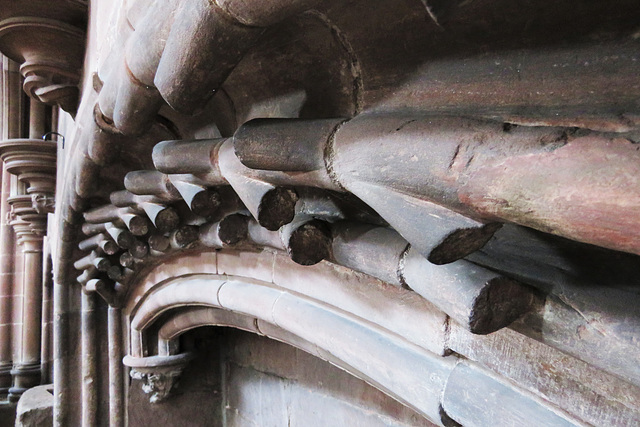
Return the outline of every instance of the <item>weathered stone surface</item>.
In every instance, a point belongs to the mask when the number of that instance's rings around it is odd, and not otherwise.
[[[25,392],[20,399],[17,406],[16,427],[49,427],[53,425],[53,385],[41,385],[33,388]]]
[[[494,423],[509,425],[520,425],[573,426],[577,424],[574,420],[549,408],[529,397],[521,391],[507,383],[488,376],[471,364],[466,362],[460,362],[453,371],[447,383],[443,398],[443,408],[452,419],[466,426],[485,426]]]
[[[17,182],[3,174],[2,221],[12,223],[19,247],[1,231],[0,393],[12,384],[12,398],[28,387],[53,358],[56,373],[55,426],[123,424],[156,422],[166,424],[421,425],[408,406],[441,425],[554,424],[634,425],[638,423],[638,257],[638,186],[640,123],[637,1],[506,0],[474,1],[158,0],[92,2],[87,50],[82,53],[87,1],[0,0],[0,51],[23,64],[21,68],[3,58],[1,121],[2,139],[30,138],[33,145],[48,131],[61,133],[57,149],[58,200],[48,229],[40,219],[54,209],[50,162],[22,172]],[[160,399],[170,383],[175,394],[150,410],[140,398],[137,378],[125,403],[123,354],[139,358],[168,357],[194,350],[201,355],[177,385],[167,373],[149,372],[140,375]],[[190,330],[213,325],[244,329],[298,346],[374,385],[383,395],[332,373],[304,354],[265,350],[260,338],[237,339]],[[54,319],[48,315],[49,280],[39,296],[40,277],[48,277],[50,251],[55,272]],[[39,263],[40,242],[32,237],[48,232],[53,244]],[[75,112],[78,93],[82,95],[75,121],[35,99]],[[49,352],[47,323],[54,323],[54,358]],[[536,228],[541,232],[512,234],[517,224]],[[95,321],[79,323],[81,309]],[[337,221],[356,222],[346,233]],[[95,300],[95,310],[87,310],[87,296]],[[547,233],[577,240],[572,245]],[[73,265],[86,269],[77,280]],[[113,243],[107,251],[101,232]],[[89,239],[77,235],[81,224]]]
[[[536,341],[508,328],[486,336],[474,336],[456,324],[451,324],[449,345],[452,350],[481,364],[516,383],[533,394],[551,403],[591,425],[632,425],[640,422],[640,388],[620,380],[593,366],[552,347]],[[606,407],[599,406],[601,401],[607,401]],[[526,324],[526,318],[515,323]]]
[[[250,424],[263,425],[267,424],[300,426],[305,425],[392,426],[432,426],[430,422],[412,411],[393,401],[362,381],[348,375],[334,367],[299,350],[277,343],[241,335],[234,339],[235,345],[229,352],[227,366],[229,378],[225,410],[229,424],[240,426]]]

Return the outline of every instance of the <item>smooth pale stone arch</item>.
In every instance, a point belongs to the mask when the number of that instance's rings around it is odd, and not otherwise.
[[[217,276],[196,275],[185,278],[178,278],[156,287],[150,293],[145,295],[143,302],[130,320],[130,352],[133,357],[145,357],[149,355],[144,348],[143,332],[152,324],[155,319],[165,312],[175,308],[199,306],[212,307],[221,307],[218,302],[217,293],[219,289],[225,282],[226,276]]]
[[[184,333],[196,328],[204,326],[225,326],[252,332],[289,344],[328,361],[335,359],[328,352],[324,352],[315,345],[287,331],[272,324],[256,318],[212,307],[195,307],[183,309],[166,320],[158,331],[159,355],[173,355],[178,350],[176,340]]]
[[[165,321],[158,331],[158,355],[163,356],[176,354],[178,347],[177,339],[184,333],[196,328],[205,326],[232,327],[239,329],[264,335],[257,325],[257,319],[229,311],[224,310],[211,307],[194,307],[180,310],[175,314]]]

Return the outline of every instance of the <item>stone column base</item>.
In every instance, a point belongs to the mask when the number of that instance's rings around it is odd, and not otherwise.
[[[33,363],[35,364],[16,365],[10,372],[13,378],[13,385],[9,390],[9,401],[13,402],[17,402],[25,391],[35,386],[40,385],[41,376],[40,363]]]

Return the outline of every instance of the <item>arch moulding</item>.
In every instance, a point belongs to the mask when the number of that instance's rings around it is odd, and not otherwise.
[[[450,425],[457,418],[456,395],[460,394],[466,381],[473,381],[503,390],[522,408],[558,426],[569,422],[565,416],[543,404],[525,391],[505,385],[485,368],[457,357],[447,349],[450,319],[430,303],[415,293],[326,261],[309,268],[294,264],[287,255],[274,250],[252,251],[223,250],[187,254],[166,261],[145,272],[133,281],[123,307],[123,317],[128,335],[124,364],[132,368],[131,377],[144,380],[143,388],[153,402],[165,399],[191,355],[181,352],[178,337],[187,331],[203,326],[221,326],[242,329],[292,345],[333,364],[370,384],[439,425]],[[305,275],[298,273],[303,267]],[[447,411],[447,404],[454,410]]]

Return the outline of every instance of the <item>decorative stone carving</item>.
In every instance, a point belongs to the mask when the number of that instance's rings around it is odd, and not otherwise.
[[[40,214],[53,213],[55,209],[55,198],[50,195],[42,193],[35,193],[31,195],[31,197],[33,206],[36,211]]]
[[[151,403],[158,403],[166,400],[174,386],[177,383],[182,372],[182,368],[168,368],[157,368],[156,372],[145,373],[132,368],[130,374],[131,378],[144,381],[142,388],[145,393],[150,395],[149,399]]]
[[[19,244],[27,237],[31,235],[42,236],[46,233],[46,215],[38,213],[34,207],[30,195],[21,195],[12,197],[7,200],[11,207],[11,215],[12,219],[10,223],[14,230],[18,239]]]
[[[19,221],[28,223],[32,232],[38,236],[46,234],[46,214],[54,210],[54,202],[57,142],[34,139],[12,139],[0,142],[0,159],[5,162],[8,172],[17,176],[19,181],[25,183],[28,187],[25,194],[16,194],[11,196],[8,201],[11,206],[11,215],[16,216]],[[19,239],[25,232],[24,227],[20,227]],[[17,221],[12,221],[13,228],[18,232],[15,225]]]
[[[6,163],[8,172],[17,176],[20,181],[28,184],[27,194],[42,193],[52,195],[55,191],[55,183],[57,151],[57,142],[38,139],[10,139],[0,142],[0,158]]]
[[[130,376],[134,379],[143,381],[142,390],[149,395],[149,401],[152,403],[159,403],[167,399],[177,384],[184,369],[188,363],[194,356],[190,353],[183,353],[175,355],[145,357],[139,358],[127,355],[122,362],[127,366],[131,367]]]

